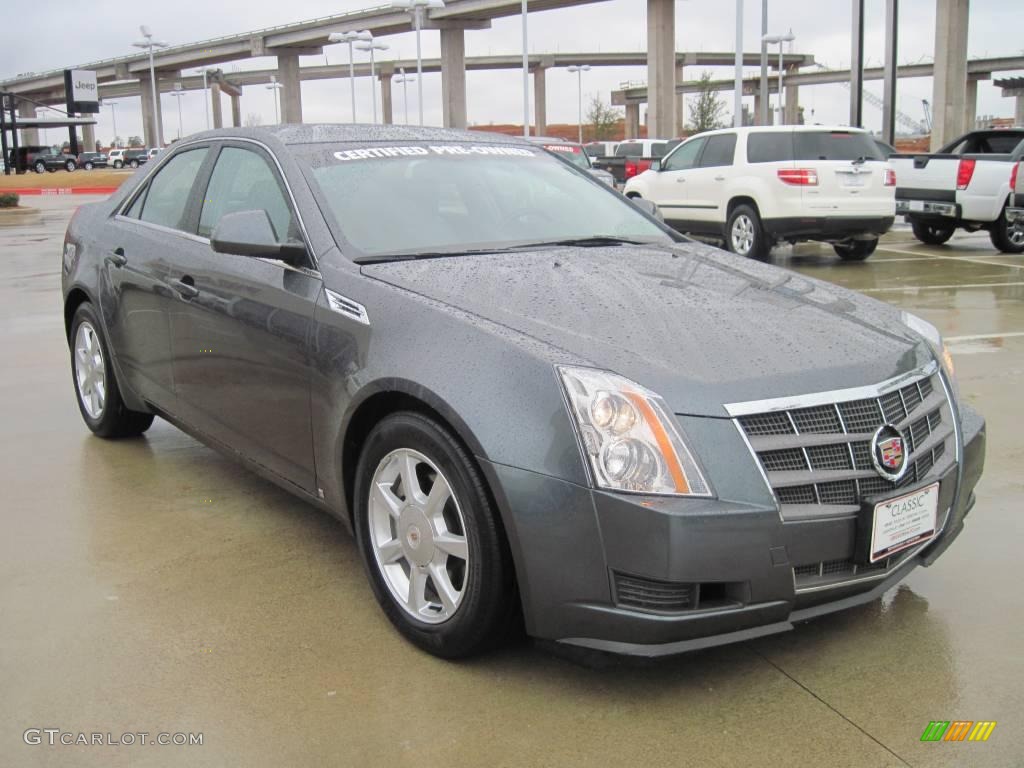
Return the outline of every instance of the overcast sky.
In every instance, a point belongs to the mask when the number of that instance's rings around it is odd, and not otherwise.
[[[244,0],[176,0],[172,2],[131,4],[118,0],[93,0],[84,7],[66,0],[34,0],[32,10],[0,28],[0,76],[65,67],[132,53],[140,22],[151,26],[156,36],[176,45],[383,4],[388,0],[291,0],[287,4]],[[646,49],[645,0],[608,0],[590,5],[530,14],[530,51],[536,53],[559,51],[633,51]],[[834,68],[849,66],[851,0],[769,0],[769,32],[794,31],[794,52],[813,54],[817,61]],[[1024,2],[1020,0],[972,0],[968,52],[972,58],[1024,54]],[[676,50],[733,51],[735,0],[681,0],[677,3]],[[521,121],[521,74],[517,71],[467,73],[468,120],[477,125]],[[931,62],[934,52],[935,0],[902,0],[899,57],[901,63]],[[306,122],[349,121],[349,83],[339,80],[304,83],[303,109]],[[466,31],[466,56],[521,52],[520,18],[496,20],[490,30]],[[849,93],[841,84],[801,88],[800,103],[815,122],[847,122]],[[548,70],[548,123],[576,122],[576,77],[563,70]],[[594,93],[604,99],[624,81],[646,79],[645,68],[598,68],[582,75],[585,98]],[[885,0],[867,0],[865,54],[867,66],[882,64]],[[916,120],[922,117],[922,98],[931,99],[931,78],[900,80],[898,107]],[[246,87],[242,100],[242,116],[255,112],[265,124],[274,121],[272,93],[263,86]],[[1013,104],[988,82],[979,85],[978,115],[1013,116]],[[139,99],[122,99],[116,108],[118,133],[123,137],[142,133]],[[198,91],[182,98],[184,134],[203,129],[205,122],[203,97]],[[441,124],[440,74],[428,74],[423,80],[426,122]],[[745,49],[757,51],[761,25],[759,0],[745,0]],[[379,58],[413,58],[416,50],[413,34],[387,37],[390,46]],[[347,63],[347,45],[325,47],[325,56],[302,58],[302,64]],[[179,134],[175,99],[164,95],[165,137],[170,140]],[[371,100],[368,77],[356,84],[361,119],[369,120]],[[113,135],[110,108],[102,111],[96,136],[107,143]],[[439,54],[439,32],[423,32],[423,55],[428,58]],[[224,65],[224,70],[274,67],[275,59],[257,59]],[[865,103],[865,126],[878,131],[882,119],[878,110]],[[395,120],[403,120],[402,90],[395,85]],[[416,118],[415,85],[409,87],[410,117]],[[731,78],[731,68],[714,69],[715,78]],[[881,96],[881,81],[873,81],[866,88]],[[697,68],[688,68],[687,79],[700,77]],[[723,93],[731,113],[731,93]],[[48,140],[58,141],[56,129]]]

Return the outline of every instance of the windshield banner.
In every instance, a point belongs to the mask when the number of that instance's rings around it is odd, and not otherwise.
[[[346,150],[332,153],[336,160],[349,161],[384,158],[439,155],[452,156],[472,156],[476,155],[526,157],[535,157],[536,153],[529,149],[496,145],[471,145],[454,144],[446,145],[376,147]]]

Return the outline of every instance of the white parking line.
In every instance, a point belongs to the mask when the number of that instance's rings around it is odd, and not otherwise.
[[[955,336],[946,337],[945,341],[953,343],[992,339],[1005,338],[1020,337],[1024,336],[1024,331],[1016,332],[996,333]]]
[[[861,289],[855,289],[862,293],[895,292],[906,292],[928,290],[974,289],[1000,287],[1024,286],[1024,281],[1015,281],[1017,282],[994,283],[962,284],[938,285],[916,286],[907,286]]]
[[[874,258],[870,260],[871,264],[883,263],[900,262],[899,263],[941,259],[945,257],[933,256],[920,256],[922,257],[902,258],[882,259]]]
[[[1014,269],[1024,269],[1024,265],[1007,264],[1003,263],[961,256],[929,255],[928,258],[982,264],[992,266],[996,266]],[[905,254],[917,257],[922,257],[921,251],[913,251],[880,246],[878,250],[893,253]],[[871,261],[880,261],[876,259]]]

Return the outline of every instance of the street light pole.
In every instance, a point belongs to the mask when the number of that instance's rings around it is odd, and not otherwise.
[[[205,118],[205,126],[208,131],[210,128],[210,101],[208,89],[208,82],[207,75],[214,71],[203,68],[202,73],[203,80],[204,102],[205,106],[204,110]]]
[[[116,124],[116,107],[119,102],[111,101],[102,102],[111,108],[114,139],[112,145],[116,148],[116,143],[118,135]]]
[[[183,132],[181,98],[186,95],[186,91],[182,89],[182,83],[176,82],[174,91],[171,91],[171,95],[175,97],[177,101],[177,106],[179,122],[178,140],[182,139]]]
[[[583,65],[571,65],[566,69],[571,73],[576,73],[578,81],[578,141],[581,145],[583,142],[582,111],[582,73],[591,69],[590,65],[585,64]]]
[[[529,137],[530,131],[529,98],[529,77],[528,42],[528,0],[522,0],[521,5],[522,29],[522,68],[523,90],[523,133],[524,137]]]
[[[783,99],[784,71],[783,72],[784,56],[783,43],[796,40],[791,30],[789,33],[782,35],[762,35],[762,41],[770,45],[779,44],[778,81],[778,97],[779,125],[784,124],[785,118]]]
[[[354,71],[354,53],[353,44],[357,41],[365,41],[372,40],[372,34],[368,31],[347,31],[343,33],[331,33],[328,37],[329,42],[336,43],[347,43],[349,51],[349,75],[352,123],[356,123],[356,105]]]
[[[416,77],[405,74],[404,68],[399,69],[400,74],[392,80],[402,84],[403,88],[404,114],[404,121],[407,126],[409,124],[408,113],[408,102],[407,83],[410,81],[416,81]]]
[[[151,95],[153,104],[157,143],[161,148],[163,145],[163,131],[160,105],[156,83],[154,57],[154,48],[168,48],[168,43],[153,39],[153,35],[148,25],[140,25],[140,31],[145,40],[133,42],[132,46],[148,50],[149,66],[151,85]]]
[[[377,124],[378,120],[377,113],[377,104],[376,81],[374,50],[386,50],[389,48],[388,44],[373,39],[372,34],[367,32],[369,39],[358,42],[355,45],[356,49],[368,51],[370,56],[371,96],[372,94],[373,119],[373,123]]]
[[[742,127],[743,71],[743,0],[736,0],[736,31],[735,54],[734,95],[734,127]]]
[[[418,94],[419,125],[424,125],[423,106],[423,83],[421,41],[421,37],[423,14],[425,10],[445,8],[445,0],[392,0],[392,7],[402,8],[410,12],[413,18],[416,41],[417,74],[416,78]]]
[[[265,86],[267,89],[271,89],[273,92],[273,98],[275,119],[274,122],[275,125],[279,124],[279,109],[278,105],[279,95],[279,91],[284,85],[276,81],[276,75],[271,75],[271,82]]]

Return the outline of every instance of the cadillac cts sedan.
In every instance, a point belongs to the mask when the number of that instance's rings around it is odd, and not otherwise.
[[[354,533],[373,594],[397,629],[419,647],[449,659],[482,651],[522,628],[535,637],[614,652],[655,656],[791,629],[794,622],[875,599],[919,565],[930,565],[962,531],[984,460],[985,422],[959,398],[952,362],[936,329],[921,319],[850,291],[689,241],[642,208],[536,145],[501,136],[433,129],[345,126],[287,126],[207,132],[175,143],[107,201],[80,208],[68,227],[63,253],[64,314],[77,402],[88,429],[105,438],[138,436],[159,416],[335,516]]]

